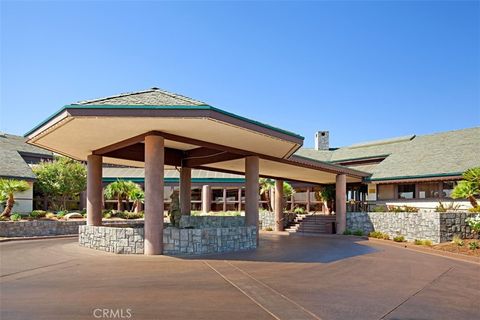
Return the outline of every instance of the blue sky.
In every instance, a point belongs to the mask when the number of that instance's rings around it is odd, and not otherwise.
[[[317,130],[330,130],[331,146],[339,146],[362,141],[412,134],[422,134],[478,126],[480,121],[480,6],[478,1],[414,1],[231,2],[93,2],[1,1],[1,55],[0,130],[17,134],[23,134],[62,106],[75,101],[148,88],[155,86],[204,101],[216,107],[295,132],[305,136],[305,146],[313,146],[313,133]]]

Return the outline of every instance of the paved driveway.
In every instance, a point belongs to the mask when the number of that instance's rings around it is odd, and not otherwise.
[[[254,251],[196,258],[177,258],[162,256],[127,256],[115,255],[79,247],[74,239],[39,240],[1,243],[0,312],[1,319],[180,319],[458,319],[477,319],[480,312],[480,267],[476,264],[458,261],[348,237],[309,237],[263,234],[260,249]]]

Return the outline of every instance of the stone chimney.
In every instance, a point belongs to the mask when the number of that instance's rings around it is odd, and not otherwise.
[[[315,135],[315,150],[329,150],[329,131],[317,131]]]

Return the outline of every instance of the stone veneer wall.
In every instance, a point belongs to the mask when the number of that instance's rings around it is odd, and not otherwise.
[[[179,224],[180,228],[220,228],[241,227],[245,226],[245,216],[192,216],[182,215]]]
[[[276,225],[275,220],[275,214],[274,212],[266,211],[260,211],[259,214],[259,225],[260,229],[264,229],[269,228],[275,230]],[[285,227],[289,225],[295,218],[296,214],[289,212],[285,212],[284,215],[285,216],[284,225]]]
[[[66,235],[71,235],[78,234],[79,227],[86,224],[86,220],[55,221],[54,220],[35,220],[31,221],[0,221],[0,237],[26,237],[43,236]],[[143,220],[127,220],[123,221],[103,221],[103,225],[115,225],[119,226],[126,225],[130,226],[133,225],[143,225]]]
[[[388,234],[391,238],[402,234],[408,242],[417,239],[426,240],[430,240],[434,243],[451,241],[454,235],[458,235],[463,238],[471,238],[473,235],[468,225],[464,222],[468,214],[465,212],[449,212],[445,213],[433,212],[420,212],[416,213],[398,212],[347,212],[347,229],[352,230],[361,230],[366,234],[372,231],[379,231]]]
[[[97,226],[91,226],[83,225],[79,227],[79,244],[82,246],[98,250],[120,254],[143,254],[144,250],[144,227],[138,227],[134,228],[130,227],[119,227]]]
[[[164,247],[164,254],[173,255],[190,255],[215,253],[244,250],[255,249],[257,245],[256,234],[256,227],[211,228],[199,229],[181,229],[169,227],[164,229],[163,239]],[[79,243],[82,246],[98,250],[120,254],[126,254],[130,253],[143,254],[144,246],[144,229],[140,227],[138,228],[125,228],[98,226],[86,226],[80,226]]]
[[[190,229],[166,228],[163,235],[164,249],[164,254],[175,255],[186,255],[205,254],[225,252],[245,250],[255,249],[257,246],[257,228],[253,226],[247,227],[218,228]]]

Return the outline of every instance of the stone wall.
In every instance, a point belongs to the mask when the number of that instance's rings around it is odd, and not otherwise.
[[[165,228],[163,237],[164,247],[164,253],[170,255],[186,255],[205,254],[225,252],[245,250],[255,249],[257,245],[257,241],[256,237],[257,231],[256,227],[252,226],[248,227],[216,228],[194,229]]]
[[[266,211],[260,211],[259,214],[259,228],[262,229],[272,228],[274,231],[276,226],[275,219],[275,214],[274,212]],[[284,215],[285,215],[284,224],[285,227],[289,225],[295,218],[297,216],[293,213],[289,212],[285,212]]]
[[[66,235],[71,235],[78,234],[79,226],[87,224],[85,220],[55,221],[57,220],[34,220],[32,221],[0,221],[0,237],[26,237],[43,236]],[[113,221],[103,221],[103,225],[131,226],[134,225],[143,225],[143,220],[135,220]]]
[[[128,228],[122,227],[92,226],[83,225],[79,227],[79,245],[93,249],[120,254],[143,254],[144,250],[144,227],[132,227]]]
[[[433,212],[420,212],[416,213],[398,212],[349,212],[347,215],[347,229],[352,231],[357,230],[361,230],[366,234],[372,231],[379,231],[387,234],[392,238],[399,235],[404,236],[407,241],[414,241],[415,239],[424,240],[430,240],[434,243],[452,241],[453,235],[457,234],[463,238],[469,238],[473,236],[469,227],[466,225],[465,220],[467,213],[463,212],[449,212],[445,213]]]
[[[181,229],[169,227],[164,229],[163,239],[164,245],[164,254],[173,255],[187,255],[204,254],[225,252],[255,249],[257,245],[256,236],[256,227],[213,228],[199,229]],[[108,227],[102,226],[85,226],[79,226],[79,245],[98,250],[120,254],[143,254],[144,246],[144,230],[142,227],[130,228]]]
[[[192,216],[182,215],[179,224],[179,228],[222,228],[241,227],[245,226],[245,216]]]

